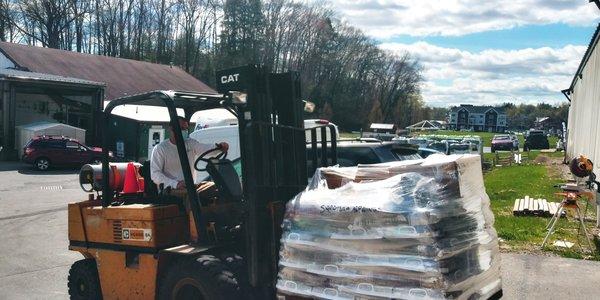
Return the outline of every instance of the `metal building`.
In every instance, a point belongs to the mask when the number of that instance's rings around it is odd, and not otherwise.
[[[567,132],[567,158],[572,158],[581,155],[587,156],[595,163],[594,170],[595,174],[600,174],[600,49],[598,46],[600,38],[600,22],[576,72],[569,88],[562,91],[570,102]]]
[[[3,42],[0,42],[0,145],[0,160],[13,159],[18,158],[18,146],[15,142],[15,128],[19,126],[41,121],[63,123],[86,130],[86,142],[90,145],[98,145],[99,139],[96,126],[99,111],[107,102],[120,97],[148,92],[155,90],[180,90],[204,93],[216,93],[213,89],[178,67],[139,61]],[[120,144],[125,156],[130,159],[136,159],[147,156],[149,140],[155,141],[149,135],[165,138],[165,114],[147,108],[133,106],[121,112],[122,119],[113,126],[121,133],[135,134],[136,139],[133,140],[126,136],[120,137],[128,143]]]

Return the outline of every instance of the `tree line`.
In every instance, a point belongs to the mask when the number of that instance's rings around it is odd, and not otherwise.
[[[509,128],[516,130],[527,130],[533,128],[535,124],[536,118],[548,117],[547,125],[556,129],[562,129],[562,122],[567,122],[569,111],[569,103],[563,102],[558,104],[552,105],[547,103],[531,104],[522,104],[516,105],[513,103],[505,103],[502,105],[505,109],[507,114]]]
[[[275,72],[294,70],[299,72],[303,85],[302,89],[304,98],[315,103],[318,109],[311,117],[329,118],[346,130],[356,130],[373,122],[395,123],[402,127],[433,116],[435,109],[427,108],[420,95],[421,69],[417,61],[407,53],[398,55],[381,50],[376,42],[357,29],[338,19],[333,9],[294,0],[14,0],[0,0],[0,40],[75,51],[176,65],[203,81],[214,86],[214,70],[252,63],[263,64]]]

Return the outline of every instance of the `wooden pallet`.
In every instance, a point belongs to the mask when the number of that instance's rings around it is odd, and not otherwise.
[[[555,214],[558,209],[560,203],[556,202],[549,202],[545,199],[534,199],[526,196],[522,199],[516,199],[513,208],[513,215],[518,216],[523,216],[527,215],[532,216],[536,216],[551,217]]]

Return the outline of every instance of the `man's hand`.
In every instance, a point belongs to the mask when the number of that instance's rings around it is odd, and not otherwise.
[[[184,189],[186,186],[184,181],[179,181],[177,184],[176,189]]]
[[[229,147],[228,143],[225,142],[221,142],[216,144],[217,148],[219,148],[221,151],[226,152],[228,151]]]

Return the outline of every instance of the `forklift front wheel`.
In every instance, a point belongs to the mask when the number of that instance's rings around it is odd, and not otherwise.
[[[191,262],[187,260],[183,260],[175,263],[169,269],[166,275],[160,284],[158,299],[170,300],[189,299],[219,300],[242,299],[239,286],[237,281],[233,275],[218,258],[208,255],[203,255]]]
[[[76,262],[70,267],[68,278],[68,288],[70,299],[84,300],[98,299],[102,299],[99,278],[96,263],[94,259],[84,259]]]

